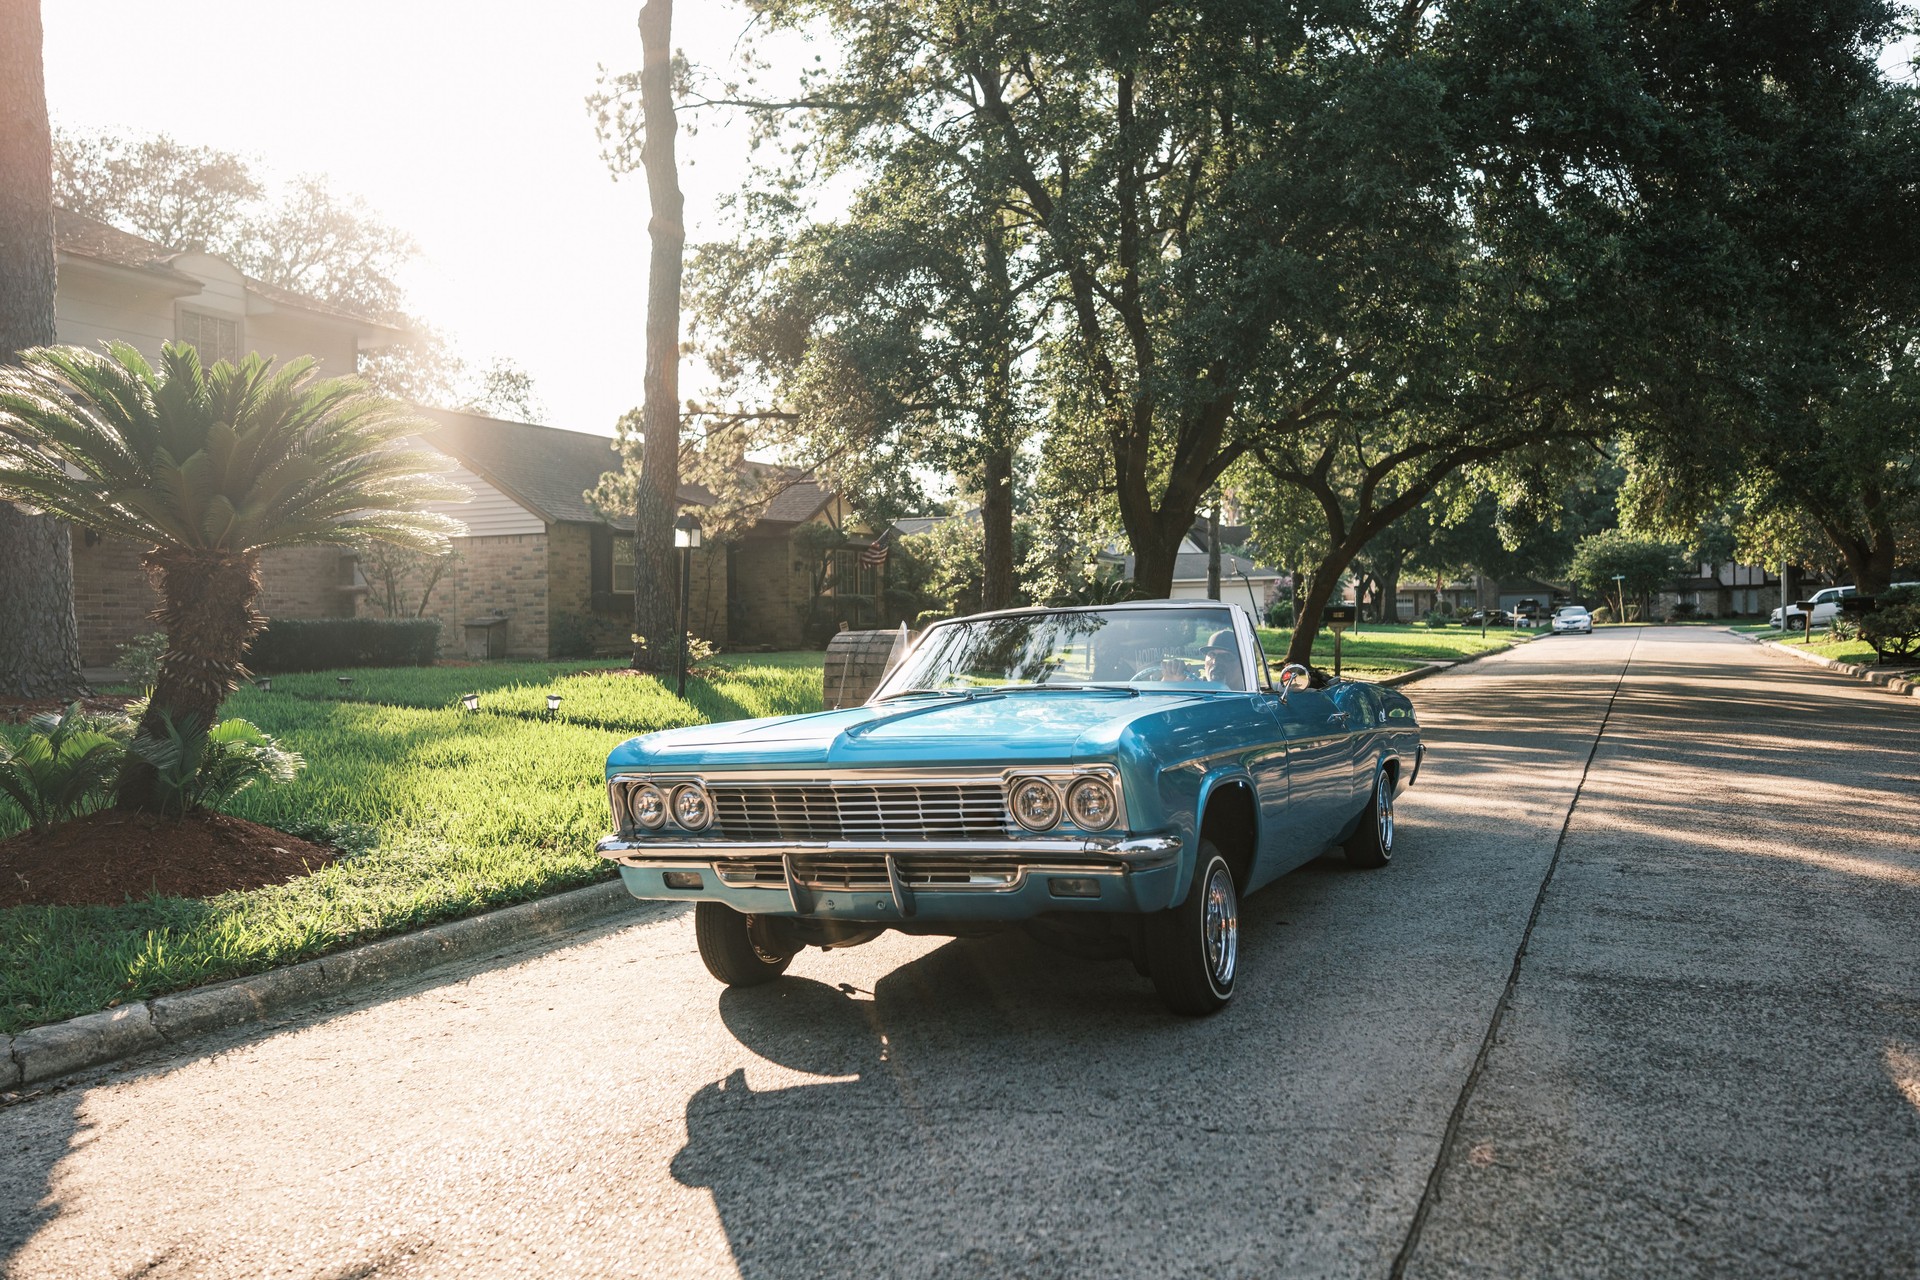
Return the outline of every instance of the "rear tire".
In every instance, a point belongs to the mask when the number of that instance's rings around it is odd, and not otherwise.
[[[1219,1011],[1232,999],[1237,973],[1237,890],[1227,860],[1209,840],[1199,841],[1196,875],[1182,904],[1149,916],[1144,920],[1143,937],[1146,966],[1158,993],[1172,1013],[1199,1018]]]
[[[729,986],[751,986],[764,984],[780,976],[791,963],[794,956],[766,950],[755,936],[754,919],[720,903],[700,902],[695,905],[695,931],[699,954],[705,966],[713,977]]]
[[[1373,795],[1356,831],[1344,845],[1346,861],[1350,866],[1360,869],[1374,869],[1386,866],[1391,862],[1395,831],[1393,806],[1394,780],[1391,770],[1382,768],[1377,771]]]

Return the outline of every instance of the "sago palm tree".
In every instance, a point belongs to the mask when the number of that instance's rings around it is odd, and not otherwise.
[[[149,546],[144,560],[162,599],[153,616],[168,641],[140,736],[162,737],[168,724],[209,729],[222,702],[245,676],[245,651],[266,620],[254,610],[261,550],[296,544],[349,544],[368,538],[439,552],[460,523],[420,509],[427,501],[464,499],[466,491],[438,478],[439,456],[399,447],[403,437],[428,429],[404,404],[375,394],[356,378],[319,378],[309,357],[274,366],[258,354],[204,368],[191,345],[166,345],[157,369],[130,345],[109,342],[103,352],[53,346],[23,351],[20,366],[0,369],[0,495],[63,517],[82,527]],[[131,755],[117,793],[121,807],[150,808],[154,798],[153,766]]]

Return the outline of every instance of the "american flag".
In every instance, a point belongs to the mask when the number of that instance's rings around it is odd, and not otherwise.
[[[885,564],[888,557],[888,549],[883,540],[875,542],[860,550],[857,561],[864,566],[877,568]]]

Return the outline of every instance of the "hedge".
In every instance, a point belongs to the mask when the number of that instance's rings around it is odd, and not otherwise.
[[[307,619],[273,619],[254,639],[247,657],[248,667],[257,672],[293,672],[352,667],[430,666],[438,650],[440,623],[430,620],[394,620],[363,618]]]

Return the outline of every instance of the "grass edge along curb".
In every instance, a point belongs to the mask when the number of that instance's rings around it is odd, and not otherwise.
[[[1890,693],[1901,696],[1920,697],[1920,682],[1902,675],[1835,659],[1795,648],[1788,644],[1765,638],[1759,634],[1744,633],[1727,628],[1728,633],[1749,642],[1790,656],[1804,662],[1825,667],[1835,672],[1879,687]]]
[[[629,913],[637,920],[656,915],[673,904],[645,904],[631,897],[622,881],[616,879],[383,939],[260,974],[222,981],[33,1028],[0,1039],[0,1089],[35,1084],[240,1025],[325,997],[351,993],[383,982],[413,977],[500,946],[556,937]]]
[[[1414,682],[1442,672],[1498,654],[1509,653],[1524,644],[1544,638],[1548,632],[1535,632],[1498,648],[1490,648],[1451,661],[1431,663],[1425,667],[1399,673],[1371,682],[1383,686],[1395,686]]]

